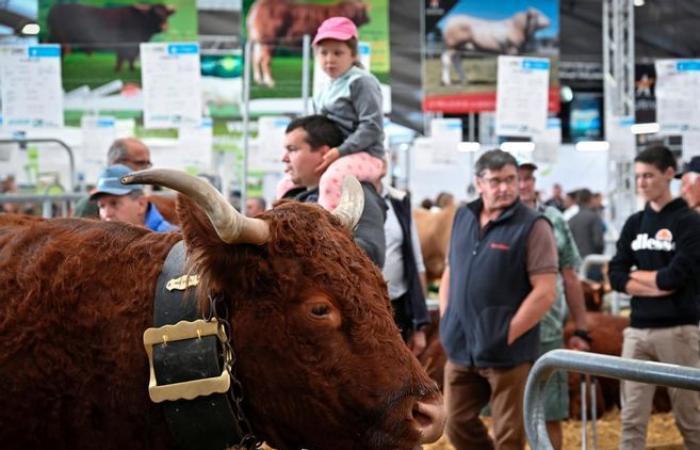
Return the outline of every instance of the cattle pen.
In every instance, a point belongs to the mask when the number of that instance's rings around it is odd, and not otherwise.
[[[552,450],[553,448],[547,433],[544,418],[544,398],[543,391],[548,378],[557,370],[573,371],[598,376],[603,376],[664,386],[700,391],[700,369],[655,362],[633,360],[604,355],[598,355],[567,350],[555,350],[546,354],[537,360],[529,374],[526,387],[524,408],[526,433],[531,449],[536,450]]]

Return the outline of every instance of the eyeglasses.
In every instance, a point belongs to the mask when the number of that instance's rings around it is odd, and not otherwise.
[[[503,183],[510,186],[514,185],[517,181],[517,176],[512,175],[505,178],[494,178],[478,177],[482,180],[488,184],[490,188],[495,189],[499,187]]]
[[[125,158],[117,161],[117,162],[122,163],[128,163],[127,165],[145,169],[152,167],[152,162],[149,160],[136,160]]]

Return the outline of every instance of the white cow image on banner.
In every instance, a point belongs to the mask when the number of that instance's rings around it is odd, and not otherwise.
[[[522,53],[537,31],[548,28],[552,22],[547,16],[535,8],[529,8],[524,11],[517,12],[507,19],[497,20],[487,20],[464,14],[455,14],[448,17],[443,32],[443,38],[446,49],[441,55],[442,67],[442,73],[441,80],[443,85],[451,85],[450,68],[454,67],[461,84],[466,84],[466,77],[462,67],[460,50],[476,51],[500,54],[516,55]]]

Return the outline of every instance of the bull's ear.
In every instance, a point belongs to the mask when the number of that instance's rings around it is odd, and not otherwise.
[[[188,247],[194,249],[198,249],[204,252],[215,251],[223,248],[224,244],[211,223],[209,219],[201,208],[187,196],[179,194],[177,200],[177,204],[176,208],[178,217],[180,220],[183,236]]]

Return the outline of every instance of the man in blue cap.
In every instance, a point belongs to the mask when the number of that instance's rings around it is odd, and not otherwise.
[[[153,231],[160,232],[176,231],[177,227],[166,221],[154,205],[147,200],[144,194],[144,186],[139,184],[127,185],[121,184],[120,178],[133,171],[128,166],[117,164],[108,167],[100,174],[97,186],[90,196],[90,200],[98,202],[100,220],[108,221],[118,221],[143,226]]]

